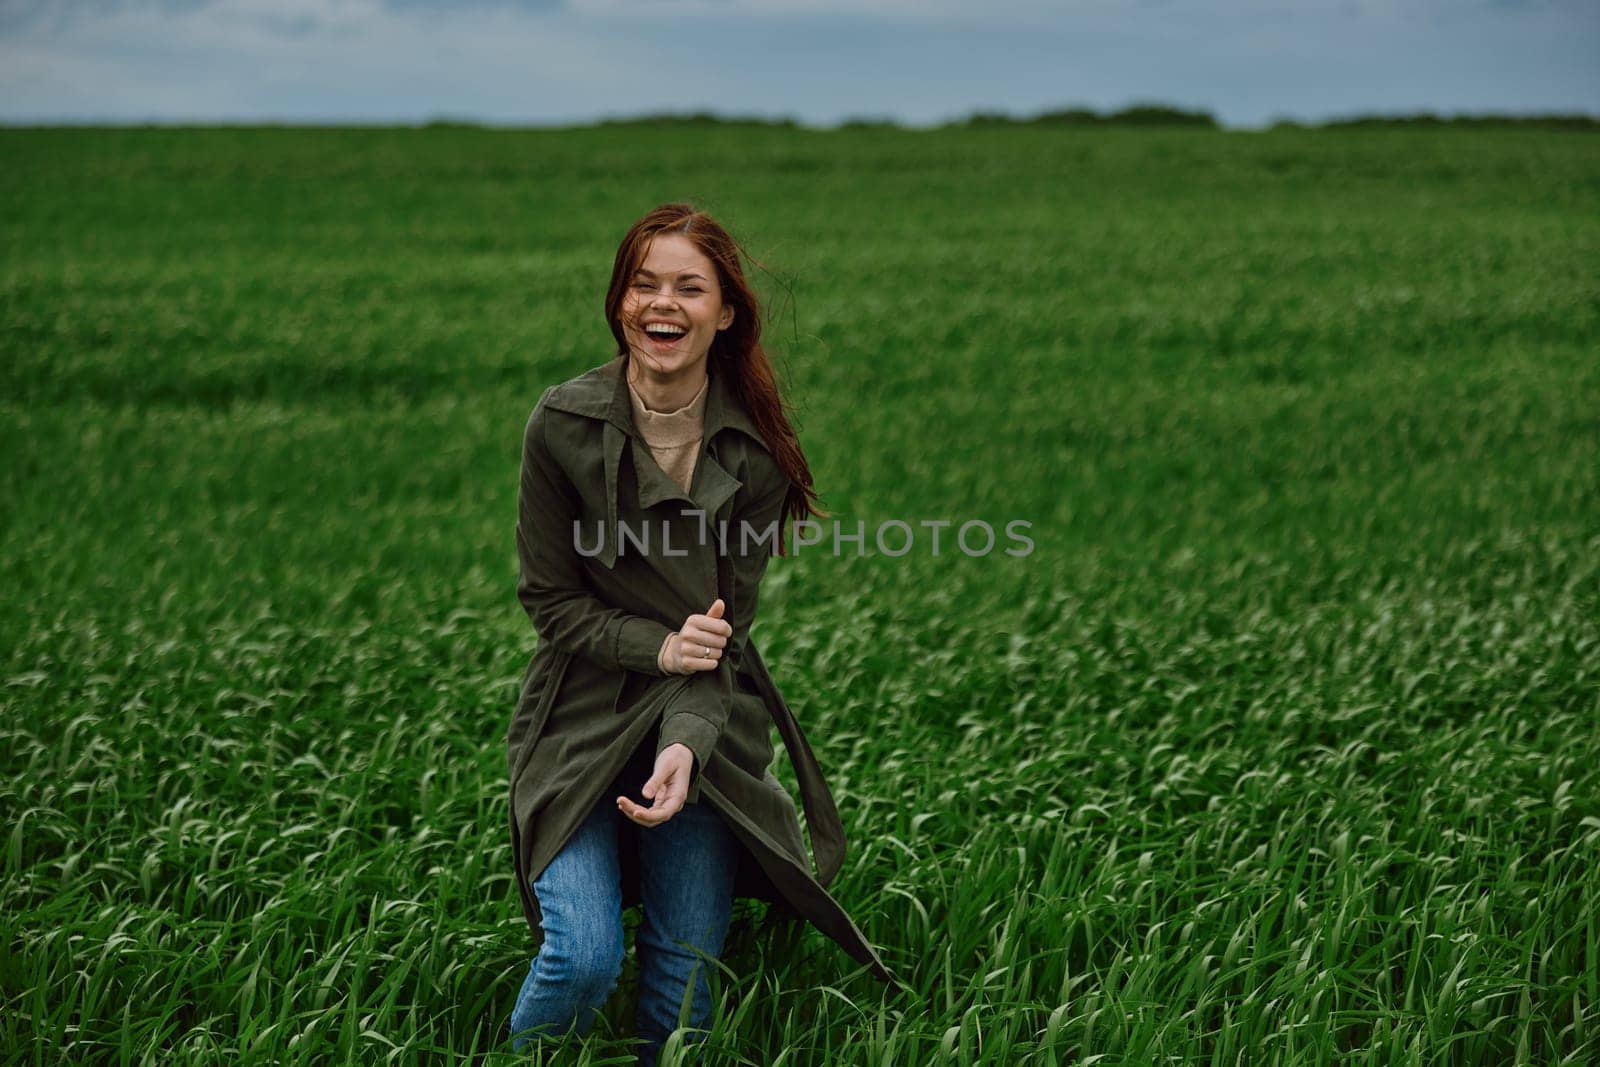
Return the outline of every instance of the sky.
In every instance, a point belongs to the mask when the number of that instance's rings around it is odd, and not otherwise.
[[[1600,0],[702,0],[0,0],[0,123],[417,123],[447,118],[497,125],[561,125],[619,116],[698,111],[795,120],[823,127],[850,118],[889,118],[908,125],[931,125],[987,110],[1026,116],[1069,106],[1107,110],[1148,102],[1209,111],[1228,127],[1254,127],[1281,118],[1314,121],[1363,113],[1600,113]]]

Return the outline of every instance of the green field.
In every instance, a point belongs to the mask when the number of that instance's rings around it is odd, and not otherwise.
[[[740,908],[709,1051],[712,1064],[1596,1063],[1600,1042],[1600,136],[1544,131],[808,130],[625,128],[570,130],[0,130],[0,434],[3,438],[0,778],[0,1048],[12,1063],[494,1063],[533,946],[512,884],[503,737],[534,634],[515,598],[514,501],[523,423],[542,389],[612,355],[601,307],[617,239],[657,202],[690,197],[722,217],[763,263],[771,343],[825,504],[841,522],[1031,521],[1031,555],[878,554],[801,553],[772,563],[754,633],[832,782],[852,848],[833,891],[916,994],[894,996],[812,929],[785,955]],[[632,1013],[633,956],[597,1034],[544,1063],[621,1062]]]

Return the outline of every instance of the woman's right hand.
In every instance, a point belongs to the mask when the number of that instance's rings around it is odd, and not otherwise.
[[[666,655],[668,669],[679,674],[688,674],[698,671],[715,670],[732,633],[732,625],[722,618],[726,605],[719,596],[705,614],[694,614],[689,616],[680,630],[670,638]]]

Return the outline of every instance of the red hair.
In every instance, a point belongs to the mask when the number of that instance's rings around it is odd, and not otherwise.
[[[779,553],[785,553],[782,525],[789,517],[799,521],[813,515],[826,518],[830,513],[819,508],[810,470],[779,393],[776,377],[761,343],[761,316],[757,298],[746,279],[739,256],[750,258],[722,225],[687,202],[661,204],[634,223],[619,244],[605,303],[606,318],[625,362],[631,355],[622,320],[627,287],[644,256],[647,244],[660,233],[675,233],[685,237],[712,262],[717,273],[722,302],[735,310],[731,325],[716,334],[708,354],[721,373],[726,373],[736,396],[791,484],[780,519]]]

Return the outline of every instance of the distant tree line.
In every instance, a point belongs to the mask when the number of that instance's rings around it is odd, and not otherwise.
[[[1222,128],[1211,111],[1186,109],[1159,103],[1142,103],[1106,112],[1083,107],[1070,107],[1020,116],[998,111],[976,111],[965,117],[938,124],[941,129],[961,128],[1107,126]],[[1359,115],[1308,123],[1282,117],[1270,123],[1271,130],[1302,130],[1383,127],[1427,128],[1473,128],[1520,127],[1600,131],[1600,117],[1579,113],[1442,115],[1425,111],[1398,115]],[[802,124],[793,117],[723,115],[707,110],[687,112],[662,112],[606,119],[577,125],[608,127],[730,127],[800,128]],[[834,127],[843,130],[893,130],[907,128],[890,117],[851,117]],[[469,120],[439,118],[427,123],[426,127],[459,129],[479,126]]]
[[[1179,125],[1217,128],[1219,124],[1210,112],[1185,110],[1161,104],[1138,104],[1115,111],[1100,113],[1082,107],[1048,111],[1029,116],[1017,116],[995,111],[978,111],[966,117],[939,124],[939,128],[1006,126],[1100,125]],[[756,126],[796,128],[802,125],[793,117],[721,116],[706,110],[684,113],[659,113],[599,120],[598,126]],[[839,129],[901,129],[903,125],[891,118],[854,117],[837,124]]]
[[[1157,103],[1135,105],[1104,113],[1080,107],[1044,111],[1028,117],[1016,117],[1004,112],[980,111],[945,126],[978,127],[1001,126],[1092,126],[1115,125],[1154,126],[1177,126],[1221,128],[1211,111],[1189,110]]]
[[[778,128],[798,128],[801,124],[793,117],[780,117],[774,118],[758,116],[720,115],[707,110],[678,113],[665,112],[626,117],[601,119],[595,125],[608,127],[617,126],[676,126],[680,127],[733,126],[758,126]]]
[[[1426,111],[1397,115],[1363,115],[1327,120],[1320,123],[1309,124],[1287,119],[1279,119],[1272,123],[1271,129],[1328,129],[1374,127],[1446,127],[1450,128],[1503,127],[1509,126],[1580,130],[1600,130],[1600,117],[1578,113],[1552,113],[1521,115],[1489,114],[1464,114],[1445,116]]]

